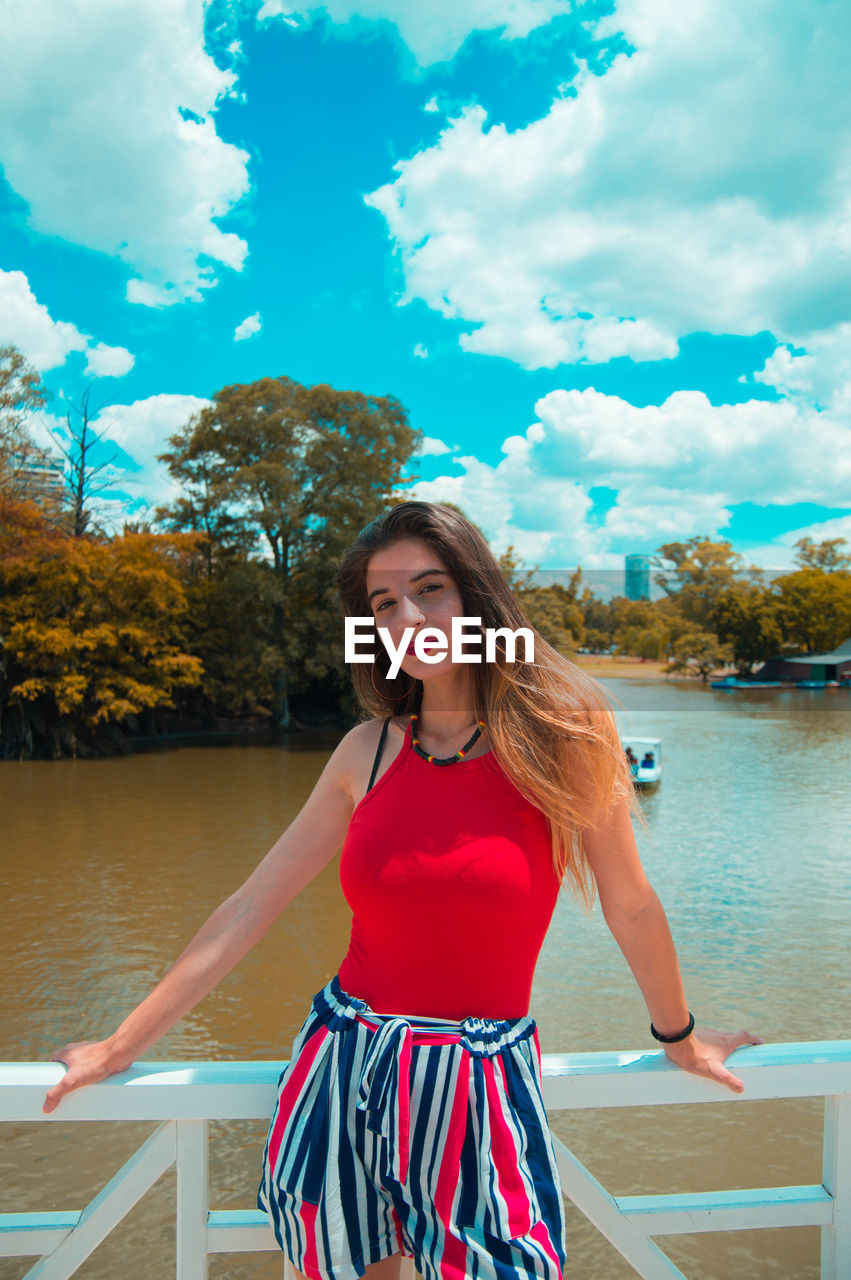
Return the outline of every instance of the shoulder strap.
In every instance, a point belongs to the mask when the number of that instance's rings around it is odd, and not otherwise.
[[[372,788],[380,761],[387,733],[390,717],[387,717],[384,722],[375,756],[369,781],[367,788],[367,792]]]

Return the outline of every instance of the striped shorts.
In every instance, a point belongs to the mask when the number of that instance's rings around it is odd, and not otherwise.
[[[315,1280],[356,1280],[370,1264],[397,1253],[411,1257],[424,1280],[534,1276],[560,1280],[565,1260],[563,1203],[551,1137],[541,1093],[540,1052],[535,1021],[530,1015],[503,1021],[467,1017],[462,1022],[374,1013],[365,1002],[343,991],[336,976],[316,996],[282,1075],[265,1150],[258,1204],[268,1215],[279,1245],[296,1268]]]

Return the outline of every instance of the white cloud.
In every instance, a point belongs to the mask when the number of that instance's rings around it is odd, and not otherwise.
[[[431,456],[440,456],[455,451],[441,439],[433,437],[425,436],[416,456],[420,457]]]
[[[466,349],[508,357],[530,368],[626,355],[641,360],[671,356],[681,335],[696,331],[752,333],[767,329],[786,342],[851,321],[851,237],[847,213],[851,190],[851,90],[846,53],[851,37],[851,9],[839,0],[804,0],[784,8],[781,22],[773,0],[699,0],[684,7],[672,0],[621,0],[613,16],[598,27],[598,34],[622,29],[637,47],[632,56],[619,55],[603,76],[580,73],[573,96],[558,97],[544,117],[512,132],[473,105],[449,123],[436,144],[397,164],[395,179],[366,198],[385,217],[405,273],[404,301],[419,297],[445,316],[469,322]]]
[[[115,446],[122,452],[97,477],[98,488],[103,487],[94,502],[99,520],[116,529],[141,508],[146,509],[174,501],[182,491],[156,456],[167,449],[169,437],[185,424],[191,416],[209,405],[209,401],[195,396],[163,393],[125,404],[109,405],[93,415],[90,425],[104,437],[92,457],[93,464],[108,460],[116,453]],[[66,424],[62,416],[41,411],[30,418],[27,424],[37,444],[48,449],[61,461],[57,446],[57,438],[67,445],[69,440]]]
[[[805,501],[842,506],[851,493],[851,428],[842,417],[810,408],[805,402],[753,400],[731,405],[713,405],[701,391],[674,392],[661,406],[636,407],[619,398],[592,391],[554,391],[536,404],[540,422],[530,428],[538,456],[553,468],[581,480],[620,489],[634,485],[638,476],[644,484],[707,494],[723,494],[724,504],[745,502],[784,504]]]
[[[90,425],[104,437],[94,448],[90,460],[93,466],[102,466],[95,480],[96,492],[91,494],[89,505],[98,523],[110,531],[119,531],[125,521],[152,514],[153,507],[173,502],[181,493],[180,486],[171,479],[165,467],[156,460],[156,455],[166,449],[169,437],[193,415],[211,402],[189,395],[160,394],[128,404],[108,406],[93,415]],[[37,444],[50,452],[60,466],[66,464],[58,444],[69,445],[71,439],[63,417],[41,411],[28,419],[27,426]]]
[[[216,263],[239,271],[247,250],[244,241],[216,224],[248,190],[245,152],[219,138],[210,113],[233,86],[234,72],[220,69],[204,50],[204,0],[95,0],[62,5],[50,0],[30,0],[25,4],[4,6],[4,37],[0,51],[0,157],[8,182],[29,205],[29,223],[36,231],[119,258],[138,275],[127,284],[129,300],[156,307],[196,297],[216,282]]]
[[[803,398],[713,406],[701,392],[676,392],[660,406],[635,407],[622,399],[590,390],[555,390],[536,403],[537,419],[523,435],[510,436],[502,443],[503,459],[494,467],[470,457],[454,458],[460,472],[414,485],[414,493],[426,499],[456,501],[501,547],[513,542],[525,560],[555,568],[580,562],[594,568],[618,567],[627,551],[654,548],[665,541],[706,533],[722,535],[731,518],[731,508],[739,503],[788,504],[806,501],[843,507],[851,494],[851,427],[844,412],[817,409]],[[593,516],[590,490],[598,485],[617,490],[617,500],[601,520]],[[772,565],[792,563],[790,548],[802,531],[777,541]]]
[[[346,24],[362,20],[392,22],[421,67],[451,59],[474,30],[501,30],[505,39],[521,38],[572,8],[572,0],[429,0],[425,3],[414,0],[265,0],[258,15],[261,20],[279,16],[293,26],[299,18],[311,22],[325,14],[336,24]]]
[[[813,523],[785,533],[777,537],[774,542],[749,546],[742,553],[747,562],[756,564],[769,573],[773,570],[785,570],[797,568],[795,544],[801,538],[808,537],[817,542],[835,538],[844,538],[849,544],[845,551],[851,550],[851,514]]]
[[[766,362],[762,370],[754,374],[755,380],[771,386],[784,395],[798,398],[820,407],[832,406],[837,413],[851,408],[851,323],[845,323],[828,330],[806,335],[801,341],[802,351],[794,352],[788,344],[780,345]]]
[[[139,506],[152,507],[177,499],[180,490],[156,456],[168,447],[168,438],[211,401],[195,396],[176,396],[161,394],[127,404],[111,404],[92,417],[92,426],[105,437],[97,448],[95,462],[107,460],[115,451],[115,444],[129,459],[120,456],[96,478],[108,487],[100,494],[96,504],[99,514],[116,527]],[[56,454],[56,436],[67,443],[68,433],[63,418],[42,411],[29,419],[27,425],[37,443]]]
[[[63,441],[67,441],[67,433],[63,419],[42,410],[27,416],[26,424],[27,430],[36,445],[50,453],[54,461],[60,466],[64,466],[64,460],[57,446],[56,437]]]
[[[121,377],[133,367],[134,357],[124,347],[111,347],[101,342],[96,342],[69,322],[53,320],[46,306],[38,302],[24,273],[16,270],[6,271],[0,269],[0,345],[13,344],[41,372],[61,366],[72,352],[86,353],[88,371],[94,376]]]
[[[134,362],[134,356],[124,347],[110,347],[103,343],[97,343],[89,348],[87,355],[87,372],[94,377],[122,377],[133,368]]]
[[[429,357],[429,349],[422,343],[417,343],[414,348],[413,353],[414,357],[425,359]]]
[[[38,303],[31,289],[26,275],[20,271],[4,271],[0,268],[0,343],[14,345],[41,371],[61,365],[73,351],[84,351],[89,340],[71,323],[52,319],[46,306]]]
[[[636,483],[620,490],[616,504],[608,511],[598,534],[601,546],[623,548],[624,554],[635,545],[646,546],[650,533],[654,548],[664,542],[684,539],[710,531],[723,536],[731,516],[724,493],[704,493],[691,486],[673,487],[657,486],[640,478]]]
[[[257,312],[247,317],[235,328],[234,335],[234,341],[242,341],[247,339],[258,333],[261,329],[262,325],[261,314]]]
[[[110,476],[114,490],[129,494],[131,503],[141,501],[153,506],[173,501],[181,491],[156,456],[167,448],[168,438],[188,421],[191,416],[209,405],[209,401],[196,396],[162,393],[124,405],[112,405],[106,408],[94,419],[93,424],[98,431],[103,431],[105,448],[115,444],[131,458],[136,467],[116,466]]]
[[[428,501],[448,501],[459,505],[482,529],[499,552],[513,544],[524,561],[559,566],[574,563],[579,559],[590,565],[598,548],[587,522],[592,503],[585,487],[574,483],[567,477],[547,474],[538,470],[534,460],[511,451],[495,468],[470,455],[452,459],[462,469],[460,473],[417,482],[410,491],[412,496]]]
[[[848,544],[845,552],[851,555],[851,513],[843,516],[831,518],[827,520],[812,523],[783,535],[777,542],[792,549],[798,540],[807,537],[816,542],[837,538],[845,539]]]

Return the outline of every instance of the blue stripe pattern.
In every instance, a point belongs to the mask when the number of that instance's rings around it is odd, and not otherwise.
[[[315,1280],[357,1280],[366,1266],[398,1252],[411,1256],[424,1280],[519,1277],[559,1280],[565,1261],[563,1204],[549,1127],[542,1100],[535,1023],[531,1016],[502,1021],[468,1018],[461,1022],[373,1013],[364,1002],[343,991],[336,976],[316,995],[281,1078],[265,1150],[258,1204],[267,1213],[280,1246],[296,1268]]]

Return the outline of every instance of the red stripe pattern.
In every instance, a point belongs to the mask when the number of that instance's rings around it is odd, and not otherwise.
[[[491,1280],[512,1276],[560,1280],[565,1260],[563,1204],[549,1128],[540,1092],[540,1051],[532,1016],[502,1021],[468,1018],[460,1022],[374,1013],[364,1002],[343,991],[336,976],[316,997],[282,1076],[265,1151],[258,1203],[267,1213],[280,1245],[295,1267],[314,1280],[356,1280],[368,1264],[400,1252],[413,1257],[423,1280]]]

